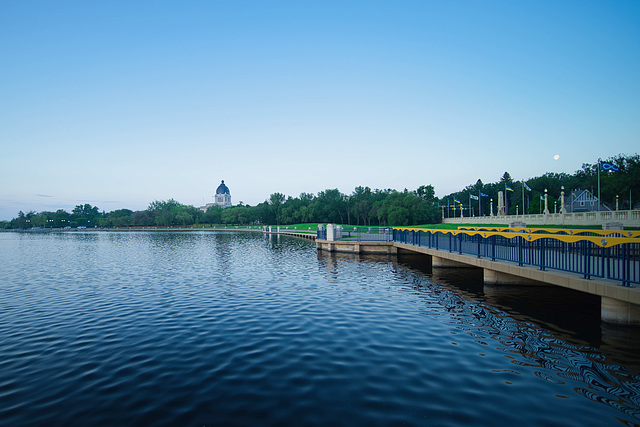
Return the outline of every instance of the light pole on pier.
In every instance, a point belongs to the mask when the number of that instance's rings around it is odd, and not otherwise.
[[[544,214],[547,215],[550,213],[548,207],[548,192],[546,188],[545,189],[544,201],[545,203]]]

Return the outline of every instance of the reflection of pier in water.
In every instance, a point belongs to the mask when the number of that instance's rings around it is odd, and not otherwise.
[[[360,253],[413,254],[423,256],[424,262],[437,267],[470,268],[482,269],[485,285],[553,285],[596,295],[600,300],[601,320],[613,323],[631,325],[640,325],[640,288],[634,287],[640,284],[640,240],[637,232],[623,232],[629,235],[624,238],[620,231],[601,231],[613,234],[592,236],[597,230],[583,236],[584,231],[559,230],[566,235],[552,234],[545,231],[525,230],[528,232],[463,230],[451,231],[412,229],[394,229],[380,240],[380,235],[371,235],[375,241],[369,241],[367,233],[359,233],[356,238],[344,237],[342,233],[327,225],[327,230],[319,229],[316,246],[319,250]]]
[[[615,407],[640,421],[640,364],[636,356],[640,353],[640,329],[622,328],[601,323],[599,317],[599,297],[553,286],[518,286],[488,287],[484,285],[482,271],[471,269],[434,268],[418,256],[368,255],[317,251],[319,264],[333,279],[339,281],[340,270],[358,262],[387,264],[390,272],[398,275],[400,290],[404,284],[409,283],[409,291],[424,295],[426,306],[432,305],[435,297],[439,306],[451,316],[449,321],[458,331],[472,337],[478,343],[494,347],[504,352],[513,365],[513,373],[532,369],[539,378],[556,384],[569,385],[574,392],[591,400]]]

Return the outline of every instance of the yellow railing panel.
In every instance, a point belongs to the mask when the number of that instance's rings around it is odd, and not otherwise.
[[[544,234],[539,234],[522,232],[487,231],[465,230],[450,230],[432,229],[401,227],[393,227],[394,230],[420,231],[433,234],[439,232],[445,234],[451,234],[455,236],[461,234],[471,236],[479,235],[485,238],[493,236],[493,235],[511,239],[518,237],[522,237],[529,241],[534,241],[542,239],[549,239],[569,243],[574,243],[582,241],[589,241],[601,247],[611,247],[622,244],[631,243],[640,243],[640,238],[599,236],[566,235]],[[524,231],[529,229],[521,229]]]
[[[536,228],[532,227],[522,228],[500,227],[484,227],[480,226],[476,227],[464,226],[460,226],[457,230],[477,231],[516,232],[522,232],[530,234],[544,232],[542,233],[552,234],[561,233],[569,235],[582,235],[586,233],[595,234],[599,236],[607,236],[631,238],[640,238],[640,230],[611,230],[589,229],[576,229],[554,228]]]

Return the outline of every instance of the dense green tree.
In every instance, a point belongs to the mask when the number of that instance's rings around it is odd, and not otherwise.
[[[154,218],[152,212],[148,210],[143,211],[135,211],[131,216],[131,225],[136,226],[150,226],[154,225]]]
[[[167,226],[176,225],[178,222],[177,215],[182,212],[182,205],[173,199],[170,199],[166,201],[155,201],[151,202],[147,210],[153,216],[155,224],[158,225]],[[181,215],[180,220],[186,219]]]
[[[201,221],[206,224],[222,224],[222,213],[223,209],[219,206],[210,206],[206,211],[202,217]]]
[[[272,193],[269,198],[269,203],[272,213],[273,217],[275,218],[276,224],[280,225],[282,222],[282,216],[283,204],[285,201],[285,195],[281,193]]]

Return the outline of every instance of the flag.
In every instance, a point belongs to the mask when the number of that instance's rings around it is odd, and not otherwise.
[[[512,188],[508,185],[505,184],[505,188],[507,192],[508,191],[514,192],[513,188]]]
[[[544,198],[541,194],[540,196],[540,200],[543,201],[544,201]]]
[[[532,190],[524,181],[523,184],[524,188],[528,191],[532,191]]]
[[[489,197],[489,195],[481,192],[480,195],[482,197]]]
[[[602,171],[617,172],[619,171],[619,168],[612,164],[603,162],[601,164],[601,169]]]
[[[479,197],[474,195],[470,195],[470,198],[474,200],[479,200]]]
[[[454,198],[454,202],[461,203],[460,200],[459,200],[456,198]]]

